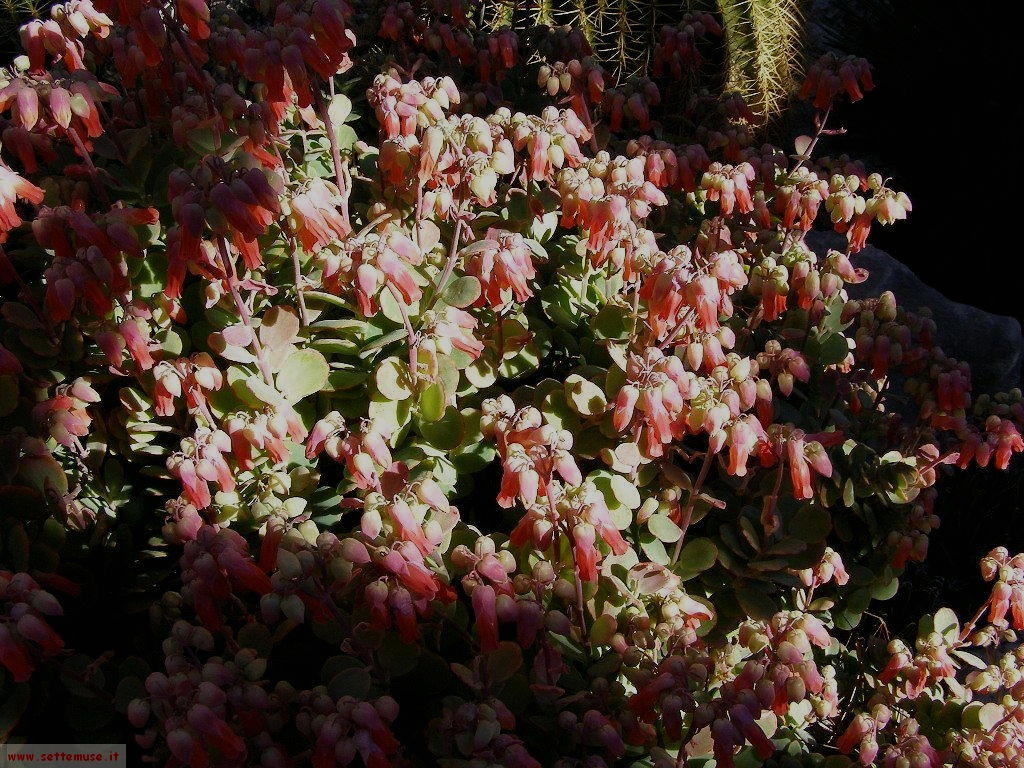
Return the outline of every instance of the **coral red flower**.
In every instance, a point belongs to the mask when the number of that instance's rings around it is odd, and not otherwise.
[[[462,249],[462,254],[466,261],[466,271],[481,280],[482,292],[477,305],[488,305],[497,312],[509,307],[513,302],[524,302],[534,294],[529,283],[537,276],[533,264],[533,252],[521,234],[490,228],[484,238]]]
[[[23,222],[15,208],[15,203],[19,198],[36,205],[42,203],[44,196],[43,190],[28,181],[14,172],[4,164],[0,163],[0,243],[6,241],[8,233]]]
[[[314,179],[301,191],[293,195],[289,201],[292,212],[291,220],[294,228],[304,249],[312,253],[317,253],[324,247],[343,238],[351,232],[351,227],[340,211],[342,201],[339,190],[333,183],[322,179]]]

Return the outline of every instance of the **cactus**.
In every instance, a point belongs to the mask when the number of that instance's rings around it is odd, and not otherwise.
[[[527,26],[533,24],[573,24],[582,30],[599,56],[624,76],[644,71],[659,30],[663,25],[676,23],[688,10],[711,10],[721,17],[726,31],[726,53],[723,76],[727,88],[742,93],[754,109],[768,117],[778,114],[799,78],[803,24],[802,0],[491,0],[483,5],[482,17],[489,26]]]
[[[798,83],[803,21],[799,0],[720,0],[716,3],[724,21],[727,50],[726,63],[727,87],[742,93],[754,109],[768,116],[778,113],[789,95]]]
[[[51,4],[50,0],[0,0],[0,48],[5,54],[10,53],[14,54],[19,53],[18,46],[18,27],[32,18],[43,16],[47,8]]]

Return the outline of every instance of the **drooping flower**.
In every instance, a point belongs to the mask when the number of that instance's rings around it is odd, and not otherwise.
[[[512,507],[517,499],[528,509],[541,497],[550,499],[554,483],[560,479],[570,485],[579,485],[582,481],[582,475],[571,453],[572,437],[570,433],[545,423],[541,412],[532,407],[516,410],[510,399],[504,396],[495,400],[485,401],[484,408],[486,423],[482,420],[482,429],[495,439],[503,468],[503,477],[497,500],[500,505],[506,508]]]
[[[824,55],[810,66],[800,92],[800,98],[811,99],[816,109],[825,110],[838,95],[844,93],[854,102],[863,98],[863,91],[870,91],[874,86],[870,72],[870,66],[865,59],[849,55],[845,56],[830,52]]]
[[[343,295],[350,291],[354,294],[360,313],[367,318],[378,313],[380,292],[385,289],[393,291],[397,300],[412,304],[421,298],[422,292],[410,268],[422,263],[423,255],[414,241],[401,229],[390,226],[381,233],[369,233],[361,237],[348,237],[341,244],[339,252],[322,256],[324,286],[333,293]]]
[[[198,428],[193,435],[182,440],[180,450],[172,454],[167,460],[168,470],[181,481],[186,498],[200,510],[209,507],[212,502],[210,484],[214,483],[223,491],[233,491],[236,485],[235,474],[225,458],[232,453],[231,436],[219,429]]]
[[[350,233],[351,227],[339,210],[342,202],[339,190],[332,182],[320,178],[311,180],[307,186],[290,198],[289,203],[292,213],[290,220],[302,246],[307,252],[318,253],[324,246],[341,239]]]
[[[701,177],[701,188],[709,200],[719,202],[721,214],[728,217],[734,210],[740,213],[750,213],[754,207],[749,184],[755,180],[755,172],[753,166],[746,162],[734,166],[713,161]]]
[[[60,385],[55,396],[36,405],[33,411],[33,418],[39,422],[52,438],[65,447],[81,450],[80,438],[87,437],[92,419],[87,410],[88,406],[100,402],[100,396],[86,379],[80,378],[68,385]]]
[[[198,532],[194,540],[186,543],[181,561],[183,592],[193,600],[197,614],[205,627],[216,629],[222,626],[222,607],[229,602],[235,590],[253,592],[260,596],[272,590],[271,581],[252,559],[244,538],[235,531],[205,524]]]
[[[832,466],[827,453],[817,441],[806,441],[803,432],[796,431],[786,441],[786,456],[790,471],[790,478],[795,498],[802,499],[811,499],[814,495],[814,487],[812,483],[812,470],[817,474],[831,478]]]
[[[478,304],[486,305],[499,312],[507,308],[514,302],[524,302],[534,294],[529,283],[537,276],[533,264],[533,252],[521,234],[490,228],[484,238],[463,248],[462,255],[467,259],[466,268],[467,272],[477,277],[483,289]]]
[[[29,573],[0,570],[0,666],[4,667],[16,683],[23,683],[30,679],[40,657],[51,657],[59,653],[64,647],[64,641],[45,619],[49,616],[59,616],[62,612],[60,604],[51,593],[43,589]]]
[[[989,552],[981,563],[983,579],[994,582],[989,605],[988,619],[991,624],[1000,624],[1008,614],[1012,617],[1012,626],[1018,630],[1024,629],[1024,555],[1019,554],[1011,558],[1005,547],[998,547]]]
[[[34,205],[42,203],[44,196],[44,191],[17,174],[4,164],[0,162],[0,243],[5,242],[10,231],[21,224],[22,220],[14,207],[18,199],[23,199]]]
[[[641,355],[631,354],[627,364],[626,381],[617,397],[613,413],[612,427],[619,432],[629,431],[645,456],[655,458],[663,455],[665,445],[682,436],[686,429],[684,420],[688,410],[687,402],[699,392],[696,376],[685,369],[682,360],[675,356],[666,356],[660,349],[651,347]]]

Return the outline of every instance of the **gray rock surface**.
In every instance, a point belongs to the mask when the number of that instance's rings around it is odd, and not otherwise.
[[[911,269],[887,253],[869,245],[851,258],[854,265],[866,269],[871,274],[865,282],[847,287],[851,298],[875,296],[886,290],[892,291],[900,305],[912,310],[928,307],[937,325],[937,342],[947,354],[969,363],[972,369],[975,392],[997,392],[1021,386],[1022,366],[1024,359],[1024,336],[1019,322],[1013,317],[992,314],[978,308],[952,301],[920,280]],[[830,249],[845,250],[845,238],[833,232],[815,232],[808,233],[807,244],[821,256]]]

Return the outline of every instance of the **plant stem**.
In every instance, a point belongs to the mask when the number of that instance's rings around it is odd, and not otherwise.
[[[218,238],[218,250],[226,278],[236,309],[240,316],[243,324],[249,330],[252,342],[251,342],[256,355],[258,368],[267,384],[274,388],[274,383],[264,351],[253,324],[251,312],[243,300],[238,289],[237,275],[228,248],[225,238],[222,236]]]
[[[600,151],[596,139],[596,131],[590,111],[585,99],[585,95],[581,92],[579,100],[583,113],[581,117],[590,134],[589,144],[592,151],[595,155]]]
[[[288,224],[287,220],[282,217],[280,226],[288,241],[291,254],[297,299],[300,311],[300,321],[302,326],[308,325],[308,312],[302,287],[302,278],[301,265],[298,253],[298,246],[295,240],[294,234]],[[281,168],[285,168],[284,159],[276,142],[272,142],[272,146]]]
[[[333,167],[336,183],[342,199],[342,213],[345,223],[349,224],[348,195],[348,187],[341,157],[340,150],[335,134],[332,120],[329,114],[329,110],[324,101],[322,94],[317,88],[314,92],[315,104],[318,115],[324,124],[326,134],[329,142]]]
[[[803,156],[795,165],[791,172],[794,172],[802,166],[806,160],[810,158],[819,140],[825,131],[825,127],[831,111],[831,103],[826,109],[819,124],[815,135]]]
[[[287,235],[293,268],[294,279],[301,327],[306,327],[309,323],[308,312],[305,300],[303,288],[303,278],[298,250],[298,246],[292,233],[288,230]]]
[[[463,208],[460,204],[456,214],[456,222],[453,235],[444,269],[438,281],[435,285],[429,303],[428,308],[432,308],[438,297],[444,288],[447,281],[451,276],[456,265],[459,247],[464,221],[462,217]]]
[[[194,79],[197,89],[202,91],[211,117],[219,117],[219,112],[214,103],[212,95],[202,74],[202,70],[188,46],[188,38],[181,33],[180,22],[171,16],[169,10],[164,9],[162,14],[167,27],[171,32],[180,47]],[[173,54],[169,41],[167,48]]]
[[[694,507],[702,486],[706,479],[715,456],[709,449],[705,454],[705,458],[681,516],[680,526],[681,530],[680,536],[676,543],[671,560],[671,566],[676,563],[680,555],[687,530],[691,520]]]
[[[92,159],[90,154],[83,141],[75,128],[67,127],[66,132],[74,145],[77,152],[82,158],[88,169],[90,177],[98,193],[104,202],[109,205],[110,201],[109,197],[105,188],[100,181],[100,174]]]
[[[403,298],[393,286],[389,285],[388,287],[398,306],[406,332],[408,341],[408,363],[410,377],[414,390],[417,384],[418,376],[417,354],[418,342],[416,333],[413,327],[408,313],[408,309]]]

